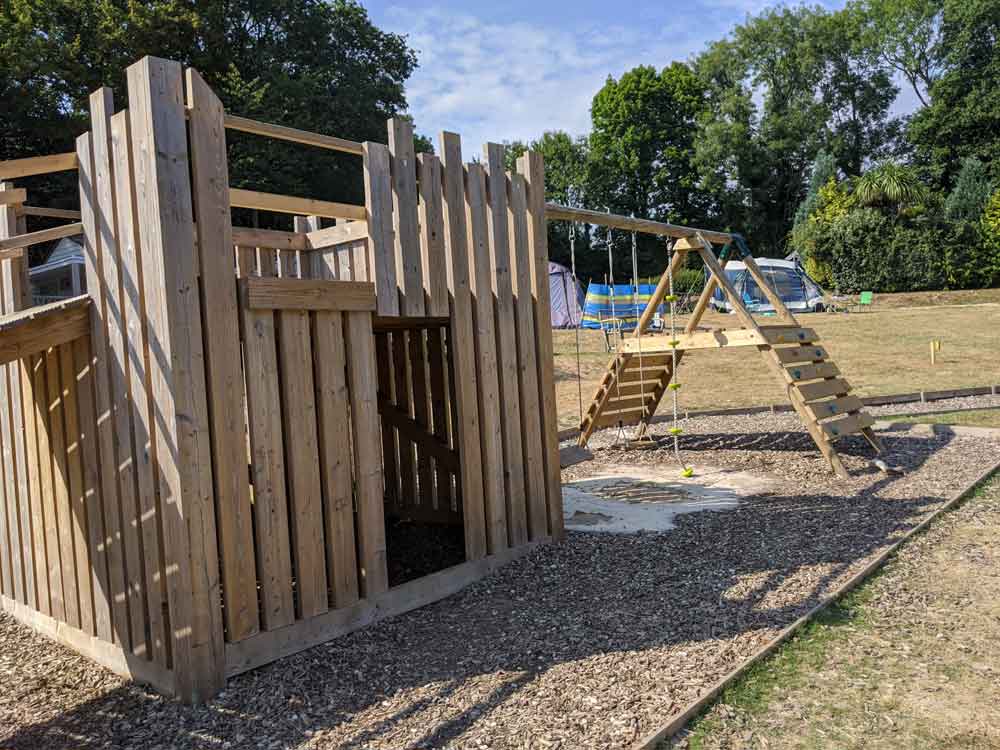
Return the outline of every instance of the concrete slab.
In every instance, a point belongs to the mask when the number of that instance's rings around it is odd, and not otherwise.
[[[772,484],[767,478],[730,469],[701,466],[691,478],[682,478],[675,466],[622,465],[602,469],[600,473],[563,484],[563,503],[566,529],[591,532],[632,533],[643,531],[666,531],[675,527],[674,519],[679,514],[710,510],[724,510],[737,507],[742,497],[768,492]]]

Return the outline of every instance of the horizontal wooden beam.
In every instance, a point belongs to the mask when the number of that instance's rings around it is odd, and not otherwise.
[[[759,332],[751,329],[723,329],[711,331],[699,331],[691,333],[678,333],[674,339],[664,334],[646,335],[640,338],[627,338],[621,343],[620,351],[633,354],[654,354],[672,351],[670,340],[678,341],[677,350],[688,350],[767,345],[814,341],[817,337],[813,329],[801,328],[762,328]],[[776,351],[789,351],[780,349]]]
[[[368,230],[367,221],[353,221],[341,223],[335,226],[313,231],[307,234],[307,243],[310,249],[322,249],[348,242],[358,241],[368,237]]]
[[[726,244],[732,239],[730,234],[644,219],[640,219],[585,209],[568,207],[546,202],[546,219],[572,221],[662,236],[681,238],[690,237],[699,232],[708,241],[717,244]]]
[[[230,206],[281,213],[363,221],[367,220],[365,206],[324,201],[234,188],[230,190]]]
[[[89,335],[90,327],[89,314],[90,298],[87,294],[76,297],[26,309],[0,318],[0,365],[19,360],[44,351],[52,347]]]
[[[13,179],[40,174],[77,169],[78,165],[77,156],[75,152],[32,157],[4,161],[0,161],[0,180]]]
[[[287,278],[263,278],[251,277],[240,281],[244,302],[249,309],[349,311],[372,311],[376,310],[375,288],[373,283],[363,282],[318,280]]]
[[[14,188],[12,189],[0,190],[0,205],[22,204],[27,198],[27,191],[23,188]]]
[[[25,247],[53,240],[75,235],[82,234],[83,230],[82,222],[74,223],[14,236],[8,239],[0,240],[0,260],[21,255]]]
[[[274,124],[266,123],[229,114],[225,114],[224,123],[227,129],[245,132],[262,136],[358,155],[362,155],[362,143]]]
[[[232,236],[234,245],[248,247],[259,247],[284,250],[298,250],[303,251],[308,249],[307,238],[304,233],[291,232],[242,227],[232,227]]]
[[[444,466],[452,472],[458,472],[460,467],[458,454],[450,448],[446,441],[430,433],[420,424],[393,404],[381,399],[378,404],[379,413],[383,420],[398,430],[400,437],[415,443]]]
[[[23,205],[18,208],[18,213],[24,215],[64,219],[77,220],[81,220],[81,212],[76,210],[63,209]]]

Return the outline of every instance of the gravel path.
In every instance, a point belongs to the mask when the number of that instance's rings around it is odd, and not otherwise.
[[[893,463],[906,467],[906,476],[889,478],[868,467],[869,448],[860,439],[847,438],[840,449],[854,477],[845,482],[831,476],[792,414],[692,419],[684,439],[684,456],[690,464],[766,472],[776,478],[771,493],[751,498],[735,510],[680,515],[675,531],[627,536],[570,533],[562,545],[543,547],[450,599],[372,627],[236,679],[210,706],[189,709],[127,684],[0,615],[0,748],[306,747],[311,748],[623,748],[644,735],[734,666],[986,467],[1000,458],[1000,441],[920,432],[895,432],[884,435]],[[670,461],[669,449],[645,451],[598,450],[593,461],[566,470],[567,478],[584,476],[608,463]]]

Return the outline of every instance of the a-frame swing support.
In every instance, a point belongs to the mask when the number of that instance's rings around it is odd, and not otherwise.
[[[766,280],[743,242],[730,234],[689,230],[675,242],[673,256],[645,309],[632,336],[625,340],[611,361],[580,426],[579,446],[585,446],[594,430],[611,426],[639,425],[639,433],[644,433],[673,378],[671,349],[676,349],[678,365],[685,351],[750,346],[756,347],[769,369],[785,387],[789,401],[832,470],[841,478],[849,475],[832,442],[838,437],[861,433],[878,453],[883,451],[881,443],[871,428],[875,420],[868,414],[822,346],[814,330],[803,328]],[[683,333],[673,338],[646,333],[668,290],[670,274],[679,272],[690,252],[698,253],[710,274]],[[780,323],[764,326],[756,321],[724,273],[729,249],[734,249],[773,307]],[[699,323],[717,287],[722,289],[740,322],[741,328],[707,331],[699,330]],[[624,217],[615,217],[618,227],[676,237],[685,228],[645,221],[642,226],[623,226]],[[714,242],[727,243],[719,260],[708,236]],[[607,219],[607,215],[590,212],[584,220]]]

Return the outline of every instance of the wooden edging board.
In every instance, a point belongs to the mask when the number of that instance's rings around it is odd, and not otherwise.
[[[992,395],[1000,395],[1000,384],[986,386],[936,391],[924,391],[859,398],[864,406],[880,406],[919,402],[925,402],[973,396]],[[750,415],[769,412],[788,412],[794,410],[787,404],[772,405],[705,410],[684,411],[684,418],[707,416],[733,416]],[[579,434],[579,429],[575,427],[561,430],[558,436],[560,442],[574,438]],[[659,415],[650,420],[651,423],[659,423],[673,420],[669,415]],[[931,414],[935,412],[925,412],[922,414]]]
[[[925,519],[884,550],[807,613],[782,630],[747,659],[717,682],[705,693],[669,718],[662,727],[650,733],[632,745],[632,750],[655,750],[660,743],[673,737],[693,718],[711,703],[724,689],[737,680],[750,668],[773,653],[820,613],[865,581],[885,564],[908,540],[921,533],[939,517],[965,500],[981,485],[1000,469],[1000,460],[979,474],[973,481],[961,489]]]

